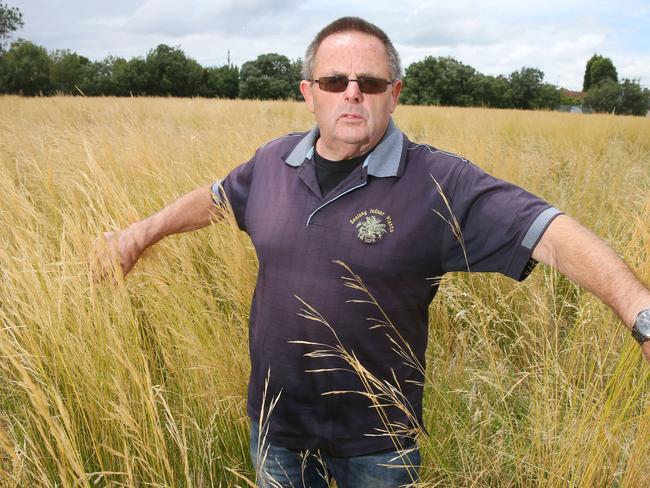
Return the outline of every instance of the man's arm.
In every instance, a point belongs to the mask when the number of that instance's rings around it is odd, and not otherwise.
[[[639,312],[650,307],[650,291],[637,278],[632,271],[618,255],[602,240],[570,217],[561,214],[551,222],[533,251],[532,258],[553,267],[577,284],[592,292],[615,311],[627,328],[631,329]],[[643,343],[643,354],[650,363],[650,340]]]
[[[208,225],[212,222],[219,210],[213,202],[211,185],[206,185],[198,188],[184,195],[155,214],[118,231],[104,233],[95,243],[93,251],[94,255],[95,276],[100,279],[108,273],[117,258],[125,276],[131,270],[145,249],[169,235],[199,229]]]

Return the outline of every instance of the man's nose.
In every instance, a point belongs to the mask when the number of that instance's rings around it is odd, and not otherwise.
[[[359,102],[362,100],[363,94],[360,90],[358,83],[356,79],[348,80],[348,84],[346,88],[344,93],[346,101]]]

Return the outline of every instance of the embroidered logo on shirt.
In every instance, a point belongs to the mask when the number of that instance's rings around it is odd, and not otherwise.
[[[391,217],[381,210],[373,208],[374,209],[365,210],[356,214],[353,218],[349,220],[350,224],[355,225],[358,239],[369,244],[373,244],[381,240],[386,233],[390,233],[394,231],[394,226]]]

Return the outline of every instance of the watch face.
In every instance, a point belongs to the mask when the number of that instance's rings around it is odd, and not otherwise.
[[[641,312],[637,317],[635,324],[638,331],[646,337],[650,337],[650,308]]]

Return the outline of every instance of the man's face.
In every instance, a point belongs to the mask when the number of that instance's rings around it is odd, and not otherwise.
[[[310,110],[315,114],[321,135],[318,145],[319,153],[329,159],[344,159],[362,154],[376,145],[386,130],[391,114],[395,109],[401,88],[401,80],[389,86],[384,93],[372,94],[361,93],[357,82],[349,82],[344,92],[336,93],[327,92],[319,88],[318,84],[303,80],[300,86],[301,91]],[[381,41],[374,36],[357,32],[343,32],[329,36],[323,40],[316,54],[313,78],[318,79],[324,76],[346,76],[351,79],[362,77],[384,78],[391,81],[390,72],[385,48]]]

